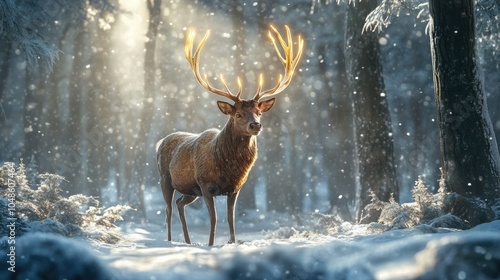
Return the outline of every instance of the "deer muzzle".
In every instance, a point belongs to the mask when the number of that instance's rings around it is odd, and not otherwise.
[[[250,122],[249,128],[250,132],[254,135],[258,135],[261,131],[262,130],[262,126],[261,123],[257,122],[252,122],[251,124]]]

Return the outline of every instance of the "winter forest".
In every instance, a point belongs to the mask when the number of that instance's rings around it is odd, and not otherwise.
[[[326,0],[251,1],[241,0],[135,0],[30,1],[0,0],[0,207],[2,261],[0,274],[15,280],[17,275],[8,271],[14,247],[19,279],[76,279],[82,275],[96,279],[434,279],[500,279],[500,158],[499,154],[500,124],[500,0]],[[304,51],[288,87],[278,94],[273,108],[261,116],[262,131],[257,138],[258,157],[236,202],[237,244],[224,245],[228,238],[225,197],[216,197],[218,220],[215,250],[206,245],[211,221],[203,198],[186,207],[186,218],[192,232],[194,245],[185,244],[174,203],[173,242],[166,242],[165,209],[157,164],[156,143],[170,133],[182,131],[200,133],[211,128],[223,129],[229,118],[219,110],[217,101],[230,101],[201,87],[185,57],[185,45],[189,30],[196,31],[195,47],[209,29],[210,35],[199,58],[199,69],[213,86],[223,88],[222,74],[229,90],[235,92],[241,79],[243,99],[252,99],[262,73],[264,89],[273,88],[284,71],[280,56],[267,35],[272,25],[285,37],[285,24],[291,29],[294,49],[298,50],[298,35],[305,41]],[[80,268],[67,269],[67,262],[80,255],[85,256]],[[36,256],[49,257],[64,248],[70,248],[55,261],[36,260]],[[339,262],[334,259],[342,253],[352,257]],[[435,261],[422,262],[430,253]]]

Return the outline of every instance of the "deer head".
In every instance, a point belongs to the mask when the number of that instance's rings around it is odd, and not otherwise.
[[[230,116],[234,124],[234,128],[242,135],[247,136],[256,136],[261,132],[262,128],[260,121],[261,114],[271,109],[277,100],[273,97],[283,91],[290,83],[303,51],[304,42],[300,35],[298,37],[298,50],[294,57],[292,37],[289,27],[285,26],[287,34],[287,41],[284,40],[275,27],[271,26],[268,36],[284,67],[284,74],[280,75],[275,86],[266,90],[262,90],[264,81],[262,73],[260,74],[258,84],[257,91],[252,99],[246,100],[241,100],[242,87],[241,80],[237,77],[238,91],[235,95],[230,91],[222,75],[220,76],[220,80],[224,88],[223,90],[215,88],[209,83],[206,73],[203,77],[199,70],[199,59],[200,53],[206,42],[210,34],[210,30],[207,31],[193,54],[193,46],[195,33],[192,29],[188,34],[184,50],[186,58],[190,64],[196,78],[200,85],[210,92],[227,98],[235,102],[232,104],[222,101],[218,101],[217,104],[222,113]],[[284,53],[284,57],[281,53],[275,39],[273,33],[275,34]]]

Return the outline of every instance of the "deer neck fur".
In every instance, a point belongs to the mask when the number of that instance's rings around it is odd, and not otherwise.
[[[234,190],[221,190],[221,195],[225,192],[231,193],[238,192],[246,180],[249,172],[254,163],[257,158],[257,147],[256,136],[245,136],[235,131],[233,118],[230,118],[224,127],[216,137],[213,142],[213,154],[217,169],[221,171],[221,188],[234,188]]]

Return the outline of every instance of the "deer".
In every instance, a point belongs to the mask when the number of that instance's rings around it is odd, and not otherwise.
[[[165,210],[167,235],[168,242],[172,240],[172,207],[175,190],[181,194],[176,203],[186,244],[191,244],[185,216],[185,207],[202,196],[208,210],[210,221],[210,229],[208,246],[213,246],[217,221],[217,216],[214,201],[215,196],[227,196],[227,218],[230,234],[229,244],[236,242],[235,233],[235,205],[240,191],[248,176],[251,169],[257,158],[257,143],[256,138],[261,132],[263,127],[260,121],[261,115],[272,108],[276,100],[275,96],[284,90],[290,83],[303,51],[304,41],[299,34],[297,52],[294,56],[292,37],[290,29],[285,25],[288,40],[284,40],[277,29],[271,25],[268,36],[284,68],[284,75],[280,74],[275,86],[266,90],[262,90],[264,81],[262,73],[260,74],[256,93],[252,99],[241,99],[242,87],[241,80],[237,77],[238,91],[235,95],[229,89],[222,75],[220,75],[220,81],[224,89],[217,89],[210,84],[206,74],[201,76],[199,66],[199,60],[200,54],[210,34],[208,29],[193,55],[195,31],[189,30],[184,49],[185,56],[188,61],[198,83],[209,92],[228,99],[235,104],[224,101],[217,101],[217,106],[222,113],[229,116],[227,123],[221,130],[213,128],[198,134],[183,132],[174,132],[159,141],[156,146],[157,164],[160,175],[160,187],[167,206]],[[284,56],[279,49],[274,36],[276,36],[283,50]]]

